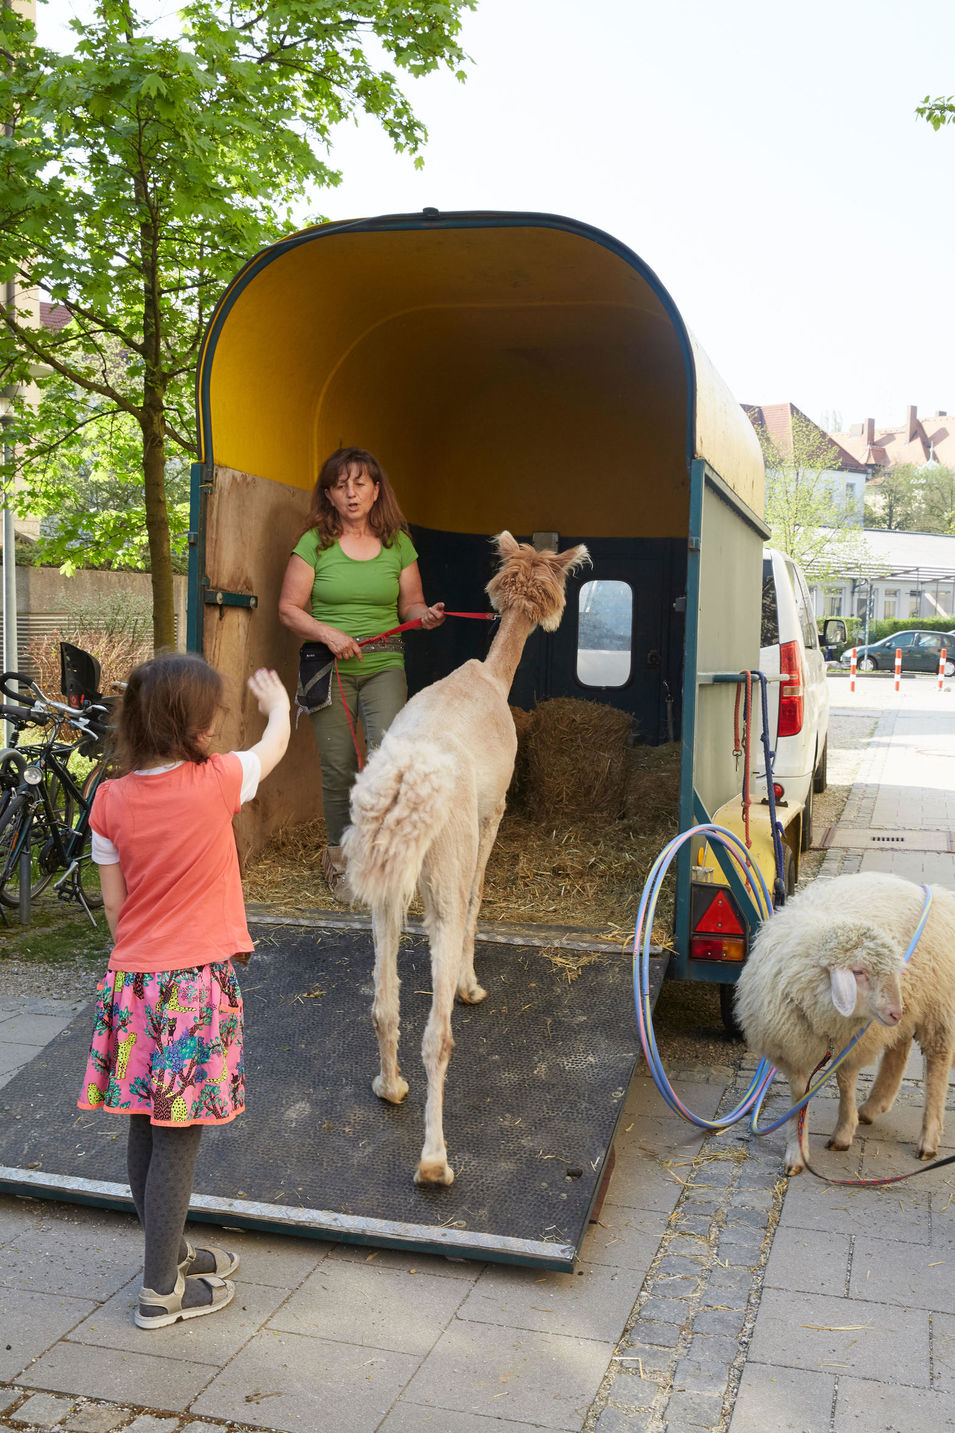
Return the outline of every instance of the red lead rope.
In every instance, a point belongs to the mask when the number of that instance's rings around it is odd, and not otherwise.
[[[335,663],[335,673],[343,706],[350,730],[358,764],[358,769],[362,770],[364,765],[355,729],[345,695],[338,668],[338,660],[336,656]],[[422,619],[418,618],[395,627],[375,636],[358,640],[357,645],[362,646],[377,642],[383,638],[422,626]],[[443,615],[467,619],[493,621],[499,614],[492,612],[447,612]]]

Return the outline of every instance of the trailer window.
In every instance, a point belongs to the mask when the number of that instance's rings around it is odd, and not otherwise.
[[[581,586],[579,595],[578,626],[577,679],[583,685],[595,687],[617,687],[625,685],[630,678],[633,612],[633,592],[629,583],[616,580],[591,580]]]

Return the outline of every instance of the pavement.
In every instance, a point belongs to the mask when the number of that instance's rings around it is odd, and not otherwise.
[[[936,1433],[955,1424],[955,1182],[947,1168],[895,1186],[852,1189],[782,1172],[782,1133],[754,1139],[744,1125],[704,1142],[664,1104],[641,1065],[628,1094],[609,1192],[572,1274],[231,1231],[221,1241],[242,1254],[235,1301],[223,1314],[149,1333],[135,1329],[130,1315],[140,1281],[141,1237],[126,1214],[0,1195],[0,1428],[78,1433],[189,1433],[267,1429],[299,1433],[697,1433]],[[819,876],[878,868],[955,887],[955,692],[930,678],[888,679],[829,678],[835,712],[870,712],[873,729],[839,824],[817,835],[826,847]],[[836,1103],[824,1090],[809,1107],[815,1165],[836,1178],[869,1178],[921,1168],[913,1157],[921,1113],[921,1059],[914,1054],[895,1108],[840,1155],[823,1148]],[[7,1080],[71,1019],[79,1005],[36,996],[0,1000],[0,1084]],[[669,1074],[683,1101],[705,1118],[732,1108],[749,1082],[755,1062],[739,1045],[727,1044],[726,1064],[708,1068],[684,1063]],[[788,1106],[782,1087],[767,1106],[766,1118]],[[939,1153],[955,1153],[955,1128]]]

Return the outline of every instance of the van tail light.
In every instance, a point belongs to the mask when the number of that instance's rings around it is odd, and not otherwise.
[[[782,678],[780,691],[778,737],[787,737],[796,735],[801,731],[804,717],[804,678],[801,652],[797,641],[780,644],[780,667]]]
[[[746,954],[746,933],[733,897],[726,888],[709,888],[704,891],[708,899],[693,929],[690,942],[690,957],[694,959],[716,961],[743,962]],[[703,895],[704,888],[697,887],[695,894],[698,899]]]

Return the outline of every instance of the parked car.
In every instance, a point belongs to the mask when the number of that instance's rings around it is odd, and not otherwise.
[[[806,851],[812,843],[813,796],[826,790],[829,699],[823,643],[829,644],[836,632],[846,633],[841,619],[829,619],[821,642],[804,574],[793,559],[775,548],[764,548],[760,668],[769,677],[768,692],[770,741],[775,750],[774,773],[778,801],[788,805],[799,803],[803,808],[799,848]],[[765,775],[761,749],[753,755],[758,764],[757,781],[765,792]]]
[[[894,670],[896,649],[900,649],[902,653],[901,667],[903,671],[937,673],[941,650],[946,649],[945,676],[955,676],[955,634],[943,632],[913,629],[894,633],[878,642],[856,647],[858,671],[866,672]],[[850,665],[852,649],[848,648],[841,653],[840,663]]]

